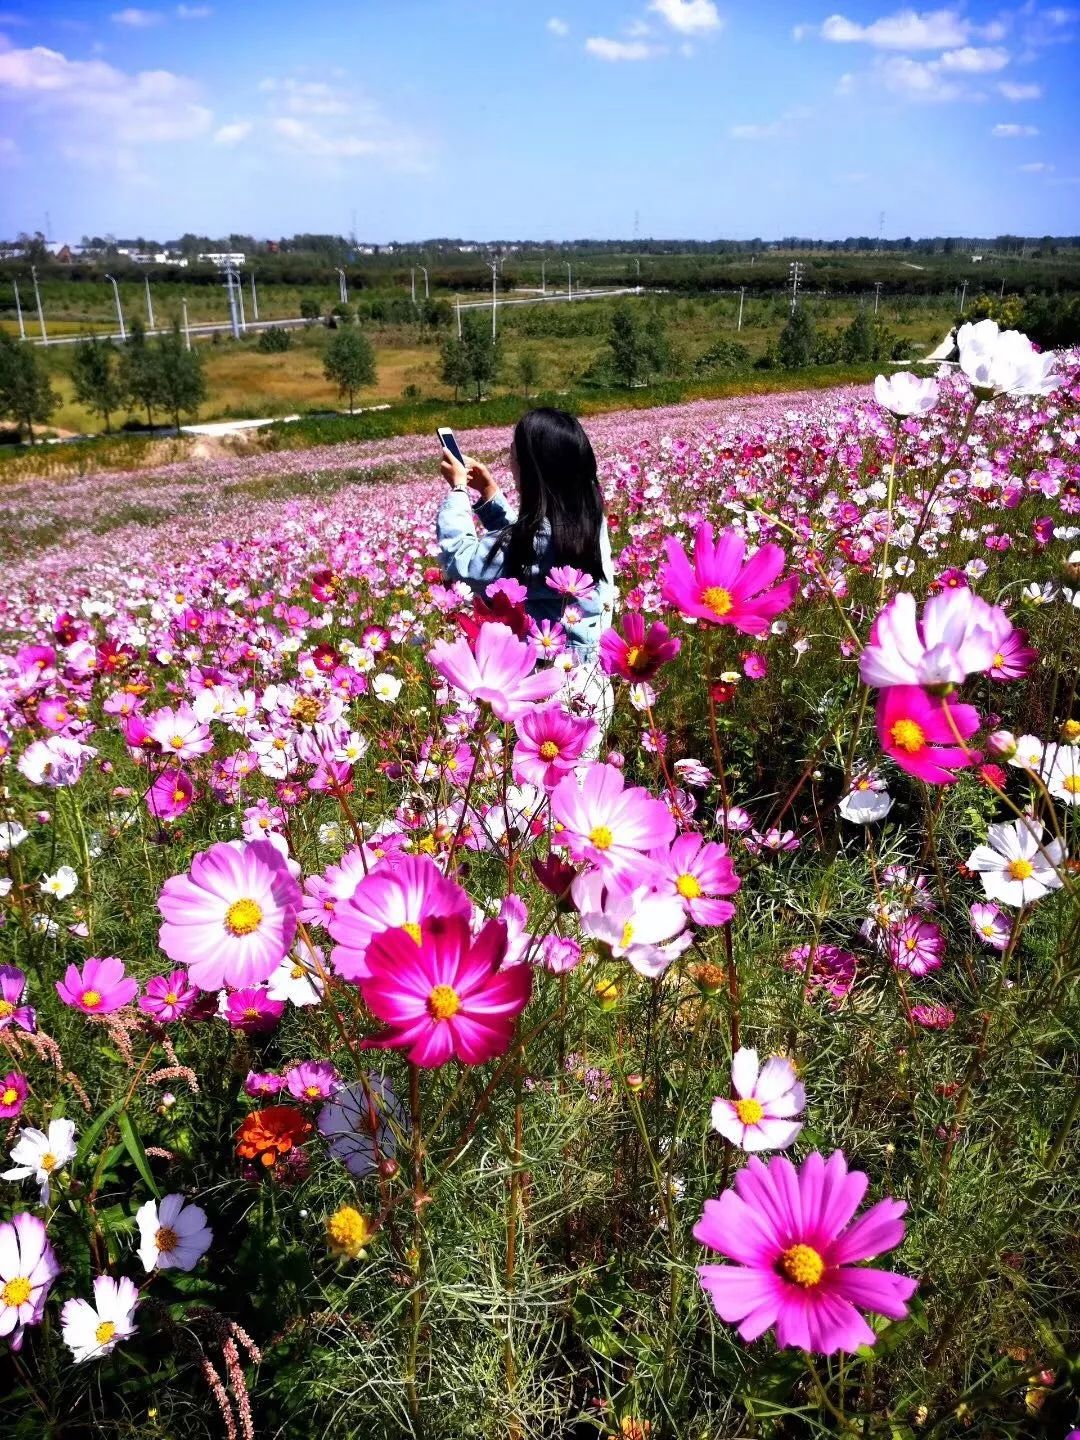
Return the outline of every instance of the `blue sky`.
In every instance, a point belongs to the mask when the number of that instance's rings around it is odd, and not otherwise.
[[[924,11],[843,0],[728,0],[272,0],[126,6],[86,0],[0,0],[0,235],[52,226],[51,240],[105,232],[167,239],[180,233],[350,232],[377,242],[441,235],[493,238],[631,237],[687,237],[875,234],[883,210],[887,235],[1080,232],[1080,161],[1077,144],[1080,9],[1055,4],[959,5]]]

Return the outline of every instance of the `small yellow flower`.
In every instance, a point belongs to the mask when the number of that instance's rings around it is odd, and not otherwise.
[[[616,1006],[620,998],[621,990],[617,982],[613,979],[601,978],[595,983],[594,990],[595,997],[601,1009],[606,1011],[611,1010]]]
[[[352,1259],[361,1258],[374,1235],[374,1230],[368,1218],[351,1206],[344,1205],[326,1220],[329,1247],[332,1253]]]

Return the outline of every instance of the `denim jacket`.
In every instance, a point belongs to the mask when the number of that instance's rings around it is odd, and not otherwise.
[[[479,594],[503,575],[503,551],[492,560],[491,553],[501,533],[516,520],[516,513],[499,490],[486,501],[473,507],[464,489],[450,489],[440,506],[437,518],[437,534],[443,571],[448,583],[464,582]],[[571,649],[579,662],[591,662],[597,659],[600,634],[611,625],[615,596],[612,556],[606,521],[601,524],[600,547],[603,575],[592,596],[585,600],[570,600],[546,586],[547,573],[561,561],[551,552],[550,532],[545,521],[535,539],[536,565],[522,580],[527,589],[525,608],[532,620],[564,623]],[[564,609],[573,605],[582,615],[574,624],[567,624],[563,618]],[[479,522],[483,533],[478,534],[474,520]]]

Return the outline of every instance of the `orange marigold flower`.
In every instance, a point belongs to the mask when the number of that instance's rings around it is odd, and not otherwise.
[[[246,1117],[238,1131],[236,1149],[238,1155],[249,1160],[259,1160],[261,1164],[269,1168],[305,1141],[313,1131],[313,1124],[298,1110],[290,1106],[272,1106],[253,1112]]]

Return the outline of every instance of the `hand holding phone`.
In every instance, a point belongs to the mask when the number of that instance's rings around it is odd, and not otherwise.
[[[465,468],[466,463],[453,431],[450,427],[439,427],[436,432],[442,447],[450,452],[453,457]]]

